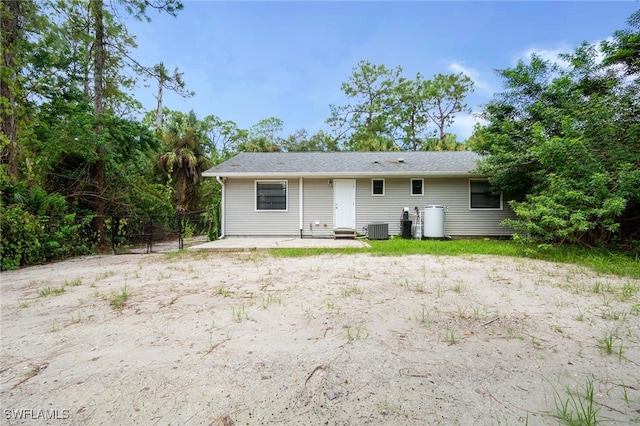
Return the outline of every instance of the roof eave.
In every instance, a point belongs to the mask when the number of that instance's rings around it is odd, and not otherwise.
[[[281,172],[267,172],[263,173],[249,172],[204,172],[201,176],[208,177],[248,178],[320,178],[355,178],[378,177],[472,177],[484,176],[486,175],[470,172],[472,171],[458,172],[431,172],[409,171],[401,172],[329,172],[307,173]]]

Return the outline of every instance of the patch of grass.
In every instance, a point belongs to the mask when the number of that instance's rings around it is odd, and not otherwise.
[[[357,284],[353,284],[341,290],[341,294],[343,298],[346,298],[352,295],[358,295],[363,293],[363,291]]]
[[[584,393],[577,392],[567,387],[566,392],[568,396],[566,399],[562,398],[554,388],[555,415],[563,424],[579,426],[592,426],[601,423],[597,415],[599,409],[595,407],[594,394],[594,389],[593,382],[590,378],[585,384]]]
[[[96,282],[110,277],[115,275],[116,273],[115,271],[111,270],[107,271],[106,271],[96,276],[95,280]]]
[[[245,305],[244,304],[237,308],[233,307],[232,310],[232,314],[234,321],[239,322],[243,321],[244,320],[248,320],[248,314],[246,311]]]
[[[79,276],[78,278],[73,279],[75,280],[67,281],[65,279],[64,286],[69,286],[74,287],[82,285],[82,280]]]
[[[445,339],[448,345],[451,345],[449,346],[456,344],[458,340],[455,334],[454,330],[447,328],[446,330]]]
[[[130,298],[131,294],[130,290],[126,286],[119,290],[115,290],[110,293],[108,298],[110,306],[115,309],[120,309],[124,307],[126,301]]]
[[[638,294],[640,291],[640,284],[636,283],[632,283],[628,281],[623,284],[621,291],[621,301],[626,301]]]
[[[363,339],[369,337],[369,331],[362,325],[358,325],[354,327],[348,326],[346,327],[347,339],[347,343],[350,343],[354,341]]]
[[[613,353],[613,345],[617,337],[614,333],[607,333],[600,341],[600,346],[603,351],[607,354],[609,354],[609,355]]]
[[[602,313],[602,319],[606,320],[619,321],[617,320],[625,321],[626,319],[627,313],[623,311],[619,311],[611,308],[612,307],[608,307],[608,309]]]
[[[421,311],[416,315],[414,315],[414,320],[418,322],[423,324],[429,322],[430,318],[430,313],[428,309],[427,309],[425,305],[421,305]]]
[[[267,309],[270,305],[275,304],[282,304],[282,299],[280,295],[276,293],[268,293],[266,298],[263,298],[263,303],[262,301],[263,309]]]
[[[179,249],[179,250],[168,252],[165,256],[167,260],[179,260],[184,258],[187,253],[188,253],[186,249]]]
[[[346,248],[338,249],[324,248],[302,249],[276,249],[269,251],[273,256],[292,257],[311,256],[323,254],[350,254],[367,253],[379,256],[402,256],[416,254],[423,254],[441,256],[474,255],[491,255],[538,259],[552,262],[573,264],[591,269],[599,273],[640,278],[640,260],[624,253],[603,249],[568,246],[539,245],[508,240],[490,240],[478,239],[443,241],[435,240],[408,240],[396,238],[388,240],[377,240],[367,241],[371,248]]]
[[[229,297],[230,293],[229,289],[225,287],[221,286],[217,288],[217,294],[222,296],[226,298],[227,297]]]
[[[65,291],[65,287],[63,286],[57,288],[49,286],[47,286],[40,289],[39,289],[38,293],[39,297],[46,297],[51,295],[55,296],[63,294]]]
[[[471,306],[472,312],[472,318],[477,321],[478,320],[481,318],[480,307],[480,306],[474,304]]]
[[[226,342],[230,340],[232,336],[231,332],[227,332],[225,338],[219,341],[214,341],[212,337],[210,337],[208,346],[206,350],[204,351],[204,355],[207,355],[211,353],[221,345]]]

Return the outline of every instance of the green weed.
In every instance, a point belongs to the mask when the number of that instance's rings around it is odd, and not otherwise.
[[[130,298],[131,294],[130,290],[125,286],[119,290],[115,290],[110,293],[108,298],[110,306],[115,309],[120,309],[124,307],[126,301]]]
[[[350,343],[354,341],[369,337],[369,331],[362,325],[358,325],[354,327],[348,326],[346,327],[347,343]]]
[[[584,394],[576,392],[567,387],[566,392],[568,396],[566,399],[562,398],[554,388],[555,416],[565,424],[573,426],[592,426],[598,424],[599,420],[597,416],[598,410],[595,405],[593,381],[589,379],[585,385]]]
[[[65,291],[65,287],[63,286],[57,288],[49,286],[48,286],[41,288],[38,292],[39,297],[46,297],[52,295],[56,296],[59,295],[63,294]]]

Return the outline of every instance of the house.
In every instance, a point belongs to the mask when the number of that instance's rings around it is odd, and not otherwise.
[[[417,152],[338,152],[242,153],[204,172],[204,176],[215,177],[222,186],[222,236],[291,236],[321,238],[333,238],[341,231],[360,232],[371,224],[387,223],[389,236],[401,234],[403,209],[408,207],[415,224],[415,212],[424,212],[426,206],[438,205],[446,208],[444,235],[455,237],[478,236],[511,236],[512,229],[499,225],[504,218],[516,218],[501,194],[494,194],[486,177],[473,173],[480,156],[472,152],[448,151],[421,151]]]

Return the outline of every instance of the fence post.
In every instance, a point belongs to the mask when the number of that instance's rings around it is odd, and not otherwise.
[[[112,254],[116,255],[116,244],[117,234],[119,226],[119,218],[115,217],[112,217],[111,224],[111,242]]]
[[[183,236],[183,228],[184,212],[180,211],[178,215],[178,223],[179,243],[179,250],[182,250],[184,245]]]
[[[148,217],[148,223],[147,244],[147,254],[151,253],[152,251],[153,231],[153,222],[152,217],[150,214]]]

